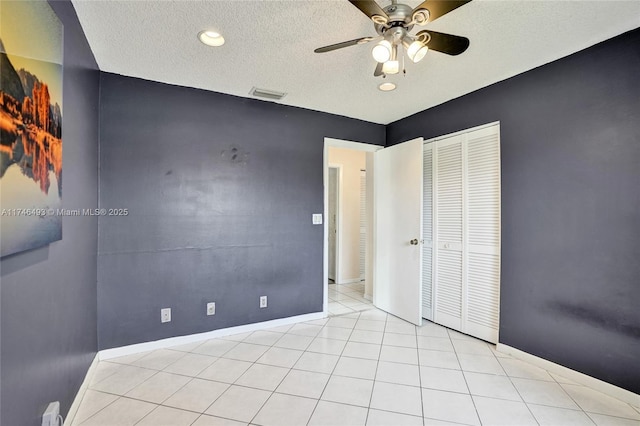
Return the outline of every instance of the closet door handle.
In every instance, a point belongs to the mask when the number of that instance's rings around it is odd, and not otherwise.
[[[418,239],[412,239],[410,242],[411,245],[418,245]]]

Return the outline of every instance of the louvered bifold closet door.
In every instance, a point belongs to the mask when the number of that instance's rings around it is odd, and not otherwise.
[[[436,171],[434,175],[436,192],[435,203],[435,265],[436,271],[435,276],[436,284],[434,321],[445,326],[460,330],[462,326],[462,277],[463,253],[462,249],[463,235],[463,177],[462,136],[455,136],[437,142],[434,149]]]
[[[464,332],[497,344],[499,323],[500,261],[500,146],[498,125],[469,132],[465,143],[466,153],[466,174],[465,209],[467,238],[465,243],[466,257],[466,306]]]
[[[366,212],[366,172],[361,169],[360,182],[360,218],[359,251],[359,272],[361,281],[365,279],[366,261]]]
[[[432,276],[433,270],[432,266],[433,260],[433,159],[433,144],[425,144],[423,154],[423,224],[422,242],[423,246],[422,255],[422,317],[433,321],[433,312],[432,308],[433,302],[432,291],[433,283]]]

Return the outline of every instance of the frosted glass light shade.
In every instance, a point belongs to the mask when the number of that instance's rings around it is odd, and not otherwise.
[[[384,62],[382,70],[384,74],[397,74],[399,71],[399,62],[396,60],[393,61],[391,60]]]
[[[428,47],[421,42],[417,40],[410,44],[407,50],[407,54],[412,62],[416,63],[423,59],[428,51]]]
[[[372,55],[375,60],[380,63],[384,63],[388,61],[391,57],[392,46],[390,42],[386,40],[381,40],[377,45],[373,47],[372,51]]]

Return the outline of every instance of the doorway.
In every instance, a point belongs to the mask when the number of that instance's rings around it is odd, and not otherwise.
[[[382,146],[325,138],[324,163],[324,215],[325,219],[324,252],[324,312],[328,315],[340,315],[372,309],[373,288],[373,152],[383,148]]]

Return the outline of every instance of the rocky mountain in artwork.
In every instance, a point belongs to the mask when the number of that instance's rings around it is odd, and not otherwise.
[[[58,184],[58,192],[61,192],[62,154],[62,115],[61,108],[57,103],[52,106],[48,83],[39,80],[37,76],[24,69],[16,71],[0,39],[0,178],[4,175],[7,168],[14,164],[18,164],[24,174],[38,183],[42,192],[48,193],[50,183],[49,172],[54,171]]]
[[[19,75],[14,68],[5,51],[5,49],[0,38],[0,90],[16,99],[22,100],[25,96],[24,88]]]

